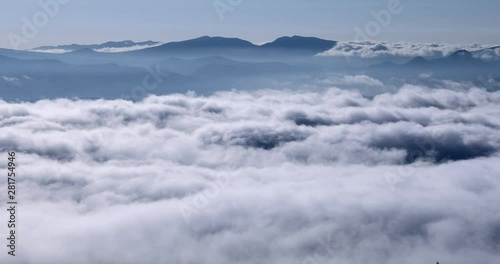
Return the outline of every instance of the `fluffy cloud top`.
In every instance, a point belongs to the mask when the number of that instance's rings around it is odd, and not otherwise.
[[[454,45],[448,44],[426,43],[393,42],[379,42],[365,41],[363,42],[340,42],[332,49],[322,54],[322,55],[333,56],[343,56],[369,58],[373,58],[385,56],[391,56],[414,57],[420,56],[425,57],[432,58],[448,56],[454,52],[464,49],[470,51],[476,51],[491,47],[477,44],[467,45]],[[488,54],[492,56],[494,54]]]
[[[289,92],[285,91],[227,92],[205,97],[184,95],[152,96],[140,102],[96,100],[44,100],[32,103],[0,103],[0,149],[3,154],[12,149],[18,152],[19,218],[19,255],[14,259],[0,253],[1,263],[278,263],[390,263],[495,263],[500,257],[500,214],[497,207],[500,196],[500,117],[500,93],[474,89],[458,91],[407,86],[394,94],[383,94],[370,99],[356,92],[332,89],[321,92]],[[6,162],[0,164],[0,169],[6,171]],[[2,180],[0,188],[6,190],[6,183]],[[5,204],[5,197],[0,195],[0,203]],[[3,209],[0,219],[7,219]]]

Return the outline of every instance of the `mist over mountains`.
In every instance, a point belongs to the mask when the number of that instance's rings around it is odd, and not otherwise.
[[[29,51],[52,53],[63,53],[75,51],[83,49],[91,49],[98,52],[116,52],[127,51],[146,48],[161,45],[161,42],[153,41],[136,42],[129,40],[123,41],[112,41],[101,44],[94,44],[84,45],[76,44],[53,46],[43,46],[32,49]]]
[[[262,89],[283,89],[306,90],[311,87],[326,88],[333,84],[348,89],[353,87],[341,85],[345,76],[364,76],[385,84],[385,90],[407,83],[434,85],[442,79],[459,82],[467,82],[492,91],[500,89],[500,48],[471,45],[464,49],[459,45],[392,43],[362,42],[342,42],[302,36],[282,37],[264,44],[257,45],[243,39],[206,36],[189,40],[165,43],[150,41],[140,42],[126,41],[89,45],[77,45],[46,46],[26,51],[0,49],[0,87],[10,92],[1,94],[4,100],[36,100],[46,98],[118,98],[138,100],[149,94],[158,95],[193,91],[199,94],[210,94],[215,91],[237,89],[249,90]],[[370,97],[382,91],[368,87],[357,87]]]

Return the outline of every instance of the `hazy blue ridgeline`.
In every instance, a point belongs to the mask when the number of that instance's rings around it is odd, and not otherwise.
[[[41,47],[37,49],[76,49],[66,53],[58,54],[0,49],[0,86],[2,90],[0,97],[6,100],[35,100],[43,98],[75,97],[82,98],[122,98],[136,100],[140,99],[149,93],[156,94],[184,93],[189,90],[202,94],[209,94],[215,91],[234,89],[250,90],[268,88],[304,89],[330,87],[331,83],[321,81],[335,75],[367,75],[386,84],[396,86],[406,83],[416,83],[431,86],[436,79],[443,79],[469,83],[492,90],[498,90],[500,80],[500,61],[484,61],[478,58],[468,51],[458,51],[447,57],[438,59],[410,58],[402,56],[387,56],[372,58],[315,56],[334,47],[338,42],[320,39],[294,36],[280,38],[267,44],[257,45],[247,41],[235,38],[205,37],[184,41],[167,43],[162,45],[138,50],[110,53],[97,52],[93,49],[109,47],[128,47],[136,45],[156,45],[158,42],[110,42],[98,45],[72,45],[52,47]],[[369,96],[386,90],[364,89]],[[429,75],[433,78],[421,78]]]

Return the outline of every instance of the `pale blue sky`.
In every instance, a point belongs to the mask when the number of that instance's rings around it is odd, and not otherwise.
[[[38,33],[20,48],[29,48],[42,45],[48,45],[78,43],[99,43],[111,40],[157,40],[165,42],[196,37],[203,35],[235,37],[244,38],[257,43],[267,41],[283,35],[301,35],[314,36],[336,40],[351,40],[355,38],[355,27],[361,28],[374,19],[369,12],[385,9],[389,0],[244,0],[232,10],[224,14],[224,20],[220,19],[213,5],[214,0],[143,0],[139,1],[121,0],[70,0]],[[373,40],[426,42],[500,44],[500,0],[401,0],[403,12],[392,17],[391,23],[376,36]],[[0,2],[0,47],[11,48],[7,35],[11,32],[21,35],[22,17],[33,20],[33,15],[42,10],[37,0],[18,1],[10,0]],[[225,3],[229,0],[218,0]]]

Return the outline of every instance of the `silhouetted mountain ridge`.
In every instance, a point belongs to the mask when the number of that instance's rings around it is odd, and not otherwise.
[[[257,45],[245,40],[237,38],[214,37],[204,36],[203,37],[182,41],[168,43],[155,47],[128,52],[128,54],[139,55],[147,55],[170,54],[181,53],[181,55],[190,55],[193,57],[212,56],[216,56],[256,58],[265,58],[271,56],[282,56],[286,54],[288,56],[308,56],[317,54],[328,50],[332,48],[336,45],[336,41],[325,40],[317,38],[296,36],[290,37],[281,37],[272,42],[261,45]]]
[[[177,42],[173,42],[167,43],[157,47],[149,48],[149,50],[175,49],[180,49],[203,48],[252,48],[256,46],[248,41],[237,38],[231,38],[215,37],[203,36],[203,37],[182,41]]]
[[[320,52],[328,50],[334,47],[337,42],[335,41],[326,40],[313,37],[308,37],[295,36],[291,37],[283,37],[279,38],[272,42],[261,45],[262,48],[267,48],[290,49],[303,49],[314,50]]]

